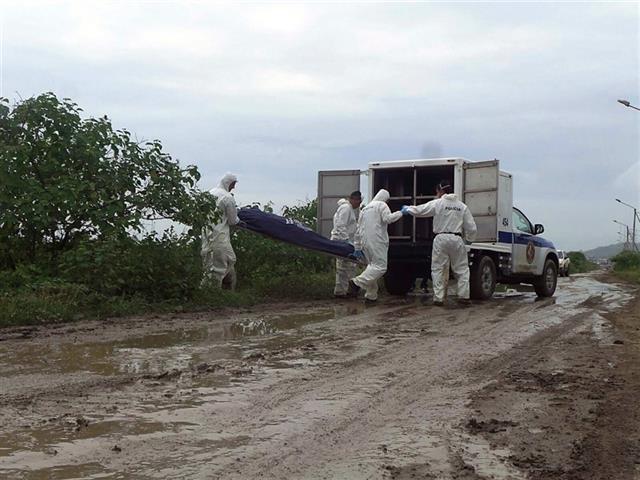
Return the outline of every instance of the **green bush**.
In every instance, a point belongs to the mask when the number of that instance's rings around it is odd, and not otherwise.
[[[203,224],[218,219],[213,196],[196,188],[200,175],[194,166],[183,167],[163,150],[160,141],[137,142],[127,130],[115,130],[107,117],[83,118],[81,109],[69,99],[60,100],[53,94],[47,93],[12,104],[0,97],[0,326],[118,315],[154,310],[210,308],[226,305],[244,305],[267,300],[294,298],[321,298],[330,295],[333,279],[333,263],[331,258],[238,229],[233,230],[232,241],[238,260],[239,292],[228,292],[202,285],[199,233]],[[283,209],[284,215],[316,228],[316,204],[315,200]],[[162,235],[145,232],[145,221],[165,219],[188,226],[186,233],[178,235],[171,230]],[[263,208],[271,212],[271,204]]]
[[[284,284],[290,283],[292,288],[296,288],[295,281],[301,277],[331,272],[333,263],[330,257],[281,242],[241,229],[235,229],[232,238],[232,242],[237,258],[237,271],[240,288],[251,286],[257,283],[264,285],[269,282]],[[301,221],[311,228],[315,228],[316,200],[293,207],[285,207],[282,212],[286,217]],[[271,211],[268,204],[263,210]]]
[[[61,281],[43,281],[11,291],[0,292],[0,326],[49,323],[77,320],[84,318],[101,318],[105,316],[116,316],[131,313],[137,313],[145,310],[150,306],[137,297],[109,297],[91,291],[83,285],[66,283]]]
[[[16,268],[19,264],[48,261],[54,265],[61,253],[72,250],[81,239],[130,235],[131,231],[142,232],[144,220],[169,219],[191,226],[194,234],[214,213],[215,203],[212,196],[195,187],[200,175],[195,166],[183,167],[163,150],[159,140],[137,142],[127,130],[115,130],[108,118],[81,118],[82,110],[69,99],[60,100],[50,92],[11,105],[0,97],[0,268]]]
[[[201,276],[201,266],[198,243],[192,239],[176,236],[169,232],[160,237],[150,233],[141,239],[129,237],[104,238],[96,240],[86,240],[78,244],[76,248],[64,253],[60,260],[59,267],[60,277],[66,281],[78,283],[86,286],[92,291],[106,295],[137,295],[149,301],[174,300],[187,300],[199,288]]]
[[[568,252],[567,256],[568,255],[571,261],[570,266],[570,270],[574,273],[582,273],[586,272],[591,271],[597,268],[597,265],[587,259],[583,252],[574,251],[572,252]]]
[[[614,270],[619,271],[632,270],[636,270],[640,269],[640,253],[636,252],[628,251],[623,251],[618,254],[611,259],[614,263]]]
[[[640,284],[640,252],[624,251],[611,258],[614,263],[614,270],[615,274],[626,280]]]

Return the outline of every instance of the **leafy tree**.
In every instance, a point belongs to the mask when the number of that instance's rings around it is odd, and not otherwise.
[[[211,195],[199,191],[195,185],[201,176],[195,166],[183,167],[163,150],[159,140],[139,142],[126,129],[115,130],[107,117],[82,118],[80,107],[68,99],[60,100],[51,92],[10,105],[7,99],[0,99],[0,267],[14,267],[21,262],[32,262],[41,254],[52,260],[81,241],[111,237],[127,237],[131,232],[141,232],[145,220],[168,219],[191,226],[191,233],[198,232],[205,221],[213,215],[215,203]]]

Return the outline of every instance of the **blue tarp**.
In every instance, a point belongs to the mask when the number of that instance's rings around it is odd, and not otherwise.
[[[257,208],[243,208],[238,210],[238,216],[241,221],[240,227],[272,238],[304,248],[339,257],[347,258],[354,253],[354,247],[347,242],[329,240],[298,221],[262,211]]]

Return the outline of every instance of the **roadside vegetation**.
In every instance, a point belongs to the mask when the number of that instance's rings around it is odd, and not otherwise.
[[[640,253],[628,251],[624,251],[611,258],[614,263],[614,268],[613,270],[615,275],[625,280],[639,284],[640,284]]]
[[[592,262],[587,259],[583,252],[577,251],[569,252],[568,251],[568,255],[571,261],[570,265],[570,269],[571,273],[583,273],[588,272],[594,270],[598,268],[597,264]]]
[[[202,285],[199,234],[204,223],[217,219],[214,197],[196,187],[201,175],[194,165],[183,166],[164,151],[161,142],[136,140],[129,131],[114,129],[108,117],[83,118],[81,109],[70,100],[48,93],[10,105],[6,99],[0,99],[0,326],[54,322],[156,311],[189,310],[226,306],[248,305],[264,301],[329,296],[332,282],[332,261],[328,258],[243,231],[235,231],[232,239],[238,258],[238,291],[230,292]],[[315,200],[299,206],[286,208],[284,214],[315,227]],[[166,220],[188,227],[178,232],[172,229],[159,233],[150,230],[148,225],[157,220]]]

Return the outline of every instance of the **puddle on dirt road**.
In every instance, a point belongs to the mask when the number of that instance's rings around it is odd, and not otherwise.
[[[304,313],[241,319],[233,322],[212,318],[210,323],[196,328],[169,330],[120,341],[97,343],[77,343],[73,341],[45,344],[32,343],[8,344],[0,345],[0,366],[3,376],[13,374],[44,373],[51,374],[83,371],[103,375],[111,375],[131,373],[155,373],[168,370],[189,368],[196,361],[199,353],[206,351],[206,361],[242,358],[242,348],[247,338],[276,336],[300,329],[304,326],[360,313],[363,307],[357,305],[338,305],[334,308]]]
[[[24,480],[56,480],[60,479],[71,480],[96,480],[101,479],[118,480],[127,478],[127,475],[114,474],[103,467],[98,463],[92,463],[81,465],[67,465],[51,468],[26,472],[19,470],[7,471],[8,478]]]
[[[53,408],[61,414],[50,418],[29,408],[23,424],[0,434],[0,478],[21,478],[125,478],[96,464],[77,461],[76,453],[94,449],[107,452],[112,448],[116,439],[149,438],[188,434],[191,429],[199,429],[199,419],[210,414],[216,408],[224,410],[224,405],[237,405],[243,403],[248,390],[247,382],[267,384],[277,378],[281,378],[285,371],[314,364],[315,347],[311,342],[317,336],[324,337],[326,330],[322,325],[310,336],[305,327],[362,313],[365,308],[359,304],[338,304],[334,308],[284,315],[263,316],[230,320],[215,320],[187,329],[160,332],[119,341],[100,343],[73,343],[73,339],[56,339],[61,343],[8,342],[0,346],[0,366],[4,376],[18,375],[81,372],[109,376],[134,373],[143,374],[179,370],[178,376],[171,381],[148,379],[125,385],[117,389],[89,394],[82,418],[64,412],[79,411],[72,403]],[[198,434],[206,444],[201,446],[209,459],[212,450],[234,449],[237,442],[247,442],[249,438],[231,441],[213,433],[210,438],[199,430]],[[202,365],[214,367],[210,374],[204,375],[197,374]],[[257,367],[251,355],[260,360]],[[175,468],[169,461],[165,468]]]
[[[163,431],[169,431],[177,429],[187,423],[162,423],[158,421],[145,421],[139,418],[135,422],[126,417],[115,416],[107,420],[93,416],[88,418],[65,415],[59,418],[51,418],[43,425],[30,426],[26,428],[6,434],[0,435],[0,458],[4,457],[20,450],[27,450],[45,452],[51,455],[57,455],[56,444],[115,434],[124,435],[140,435]],[[81,427],[85,421],[89,423]]]

